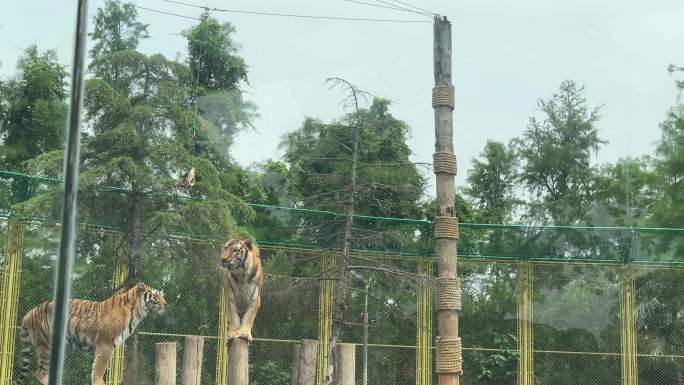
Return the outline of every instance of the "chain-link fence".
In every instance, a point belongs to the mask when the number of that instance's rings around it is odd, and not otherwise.
[[[684,276],[683,231],[668,229],[549,227],[461,224],[459,272],[462,281],[463,303],[460,320],[465,374],[460,382],[475,385],[637,384],[684,384]],[[433,342],[437,327],[432,304],[437,266],[431,243],[430,221],[359,217],[355,221],[350,267],[351,277],[341,335],[342,342],[356,344],[357,382],[362,380],[365,359],[369,384],[435,384]],[[345,217],[334,213],[252,205],[256,218],[243,226],[258,240],[264,254],[265,282],[250,349],[250,383],[255,384],[289,384],[293,348],[300,339],[326,339],[329,333],[340,251],[340,227]],[[193,234],[157,233],[145,235],[138,270],[142,280],[164,291],[169,307],[163,315],[150,315],[137,330],[137,384],[153,384],[156,342],[176,342],[180,364],[185,335],[205,335],[202,378],[203,384],[219,384],[221,368],[225,366],[225,342],[219,337],[226,326],[222,318],[222,277],[217,261],[221,242]],[[6,219],[0,222],[2,249],[0,258],[2,326],[0,385],[8,384],[18,367],[16,326],[27,310],[51,297],[59,227],[45,217]],[[120,282],[117,270],[128,252],[124,235],[113,220],[80,226],[73,289],[75,298],[105,299]],[[65,384],[87,383],[93,355],[74,350],[67,356]],[[369,353],[363,353],[365,334]]]

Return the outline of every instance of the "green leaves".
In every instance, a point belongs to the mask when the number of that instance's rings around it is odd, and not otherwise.
[[[600,139],[596,124],[599,118],[599,107],[590,109],[586,106],[585,89],[576,85],[574,81],[563,81],[557,94],[546,100],[541,99],[537,105],[544,115],[543,120],[532,117],[526,130],[520,139],[516,139],[514,143],[522,161],[520,178],[527,189],[537,197],[537,220],[543,222],[551,220],[554,224],[575,224],[585,219],[592,200],[592,183],[595,170],[590,163],[590,156],[607,142]]]

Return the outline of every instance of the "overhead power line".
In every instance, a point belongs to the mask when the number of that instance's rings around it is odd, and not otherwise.
[[[391,1],[419,10],[431,15],[435,15],[438,13],[430,11],[423,8],[418,7],[400,0],[391,0]]]
[[[374,4],[362,1],[354,0],[343,0],[343,1],[357,4],[380,8],[393,10],[397,11],[408,12],[416,14],[423,16],[432,16],[425,13],[419,12],[405,8],[393,5],[393,4],[378,0],[375,0],[387,5]]]
[[[273,12],[267,12],[247,10],[229,9],[204,6],[187,2],[174,0],[161,0],[169,3],[202,9],[206,11],[256,15],[265,16],[284,17],[306,19],[328,20],[345,21],[383,22],[402,23],[432,23],[432,21],[424,20],[383,19],[375,18],[363,18],[343,17],[333,16],[311,15]],[[136,6],[138,8],[156,12],[168,14],[174,16],[199,20],[198,18],[147,8]]]
[[[201,19],[199,18],[173,13],[155,9],[148,8],[132,4],[135,8],[148,11],[153,12],[164,14],[177,17],[196,20],[201,21]]]
[[[432,17],[432,14],[426,13],[421,11],[417,11],[401,6],[382,0],[374,0],[375,2],[398,8],[404,11],[413,13],[430,17]]]

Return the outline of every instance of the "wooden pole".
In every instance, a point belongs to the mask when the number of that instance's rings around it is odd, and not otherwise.
[[[293,357],[291,365],[291,385],[299,385],[299,372],[302,346],[299,344],[295,344],[293,352]]]
[[[432,93],[432,101],[435,118],[435,153],[433,157],[433,167],[436,177],[436,188],[437,210],[434,225],[435,243],[439,272],[437,288],[437,301],[438,329],[439,335],[436,340],[436,367],[439,385],[456,385],[460,384],[461,362],[461,349],[458,337],[458,314],[460,307],[460,300],[456,303],[454,295],[440,297],[440,294],[459,292],[458,298],[460,299],[460,287],[457,275],[457,250],[458,224],[455,211],[455,186],[456,164],[453,147],[453,121],[454,93],[451,74],[451,25],[446,17],[435,16],[434,29],[434,68],[435,86]]]
[[[248,359],[248,352],[249,342],[243,338],[235,338],[230,341],[229,345],[228,376],[228,385],[248,385],[249,380]]]
[[[200,385],[201,381],[202,364],[203,356],[204,338],[200,336],[186,336],[185,341],[183,356],[182,383],[184,385]]]
[[[335,379],[335,385],[355,385],[355,344],[339,343],[336,348],[337,354],[337,364]]]
[[[293,363],[292,385],[316,385],[316,380],[317,366],[318,348],[319,344],[318,341],[305,339],[295,349],[295,359]]]
[[[176,342],[165,342],[163,343],[157,343],[155,346],[156,355],[155,378],[155,385],[176,385]]]

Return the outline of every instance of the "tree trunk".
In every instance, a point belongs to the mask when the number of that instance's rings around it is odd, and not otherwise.
[[[357,190],[357,176],[360,133],[359,108],[356,90],[349,82],[339,79],[348,86],[354,97],[356,116],[353,129],[353,143],[351,173],[351,178],[346,206],[346,219],[342,252],[338,267],[338,284],[336,289],[330,340],[328,349],[329,355],[325,378],[325,383],[330,385],[333,381],[335,364],[334,359],[335,355],[329,352],[334,352],[339,339],[341,328],[344,318],[344,313],[346,305],[346,294],[348,283],[348,270],[350,250],[352,237],[353,219]]]

